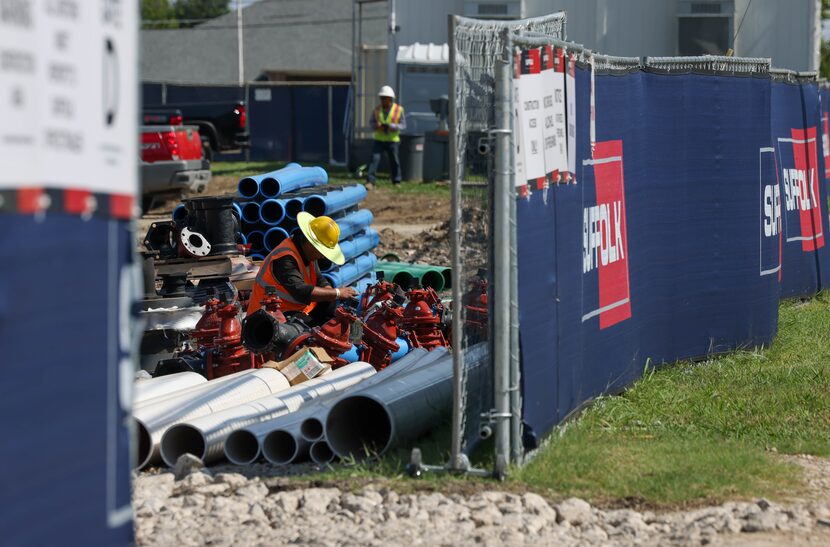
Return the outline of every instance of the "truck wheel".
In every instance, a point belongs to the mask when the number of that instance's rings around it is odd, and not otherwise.
[[[211,163],[213,160],[213,150],[210,143],[210,139],[204,138],[202,140],[203,158]]]

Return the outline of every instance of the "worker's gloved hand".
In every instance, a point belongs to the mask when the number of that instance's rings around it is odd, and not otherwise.
[[[356,298],[358,293],[353,288],[349,287],[342,287],[339,289],[340,293],[340,300],[348,300]]]

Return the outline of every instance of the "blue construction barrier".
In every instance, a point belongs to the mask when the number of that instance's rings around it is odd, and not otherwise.
[[[7,545],[127,545],[133,543],[129,415],[133,371],[129,284],[134,240],[129,221],[98,217],[90,218],[50,211],[44,215],[1,211],[0,220],[0,258],[5,266],[0,277],[0,344],[3,368],[0,388],[0,429],[4,436],[4,449],[0,455],[1,479],[0,543]],[[14,193],[5,191],[6,205]]]
[[[810,296],[828,284],[830,249],[824,242],[828,222],[824,159],[819,142],[823,106],[816,82],[783,81],[759,76],[692,72],[672,73],[647,69],[594,73],[595,126],[593,144],[589,115],[592,83],[589,66],[576,68],[576,183],[555,184],[534,179],[520,190],[517,205],[518,269],[523,405],[526,445],[531,449],[545,433],[597,395],[618,392],[641,375],[645,367],[770,344],[777,332],[779,299]]]

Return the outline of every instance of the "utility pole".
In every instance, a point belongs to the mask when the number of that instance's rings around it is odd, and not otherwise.
[[[242,0],[236,0],[237,26],[238,57],[238,84],[241,88],[244,84],[244,45],[243,34],[242,11]]]

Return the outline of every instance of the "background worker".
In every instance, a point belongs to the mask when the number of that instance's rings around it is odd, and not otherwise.
[[[356,291],[349,287],[333,288],[320,271],[317,261],[324,258],[340,266],[346,261],[339,245],[340,229],[334,220],[327,216],[315,217],[305,212],[300,212],[297,217],[299,228],[293,235],[285,239],[269,253],[262,263],[258,272],[247,310],[248,316],[258,310],[269,286],[276,288],[276,295],[282,299],[281,311],[288,317],[299,316],[310,326],[320,325],[332,317],[333,303],[341,299],[350,299],[357,296]]]
[[[378,92],[380,103],[374,110],[369,124],[374,128],[374,138],[372,158],[367,177],[367,183],[373,185],[376,179],[376,173],[381,160],[381,154],[385,153],[389,159],[391,179],[394,184],[399,184],[402,178],[399,155],[400,132],[406,129],[404,110],[402,106],[395,102],[395,94],[393,89],[386,84]]]

